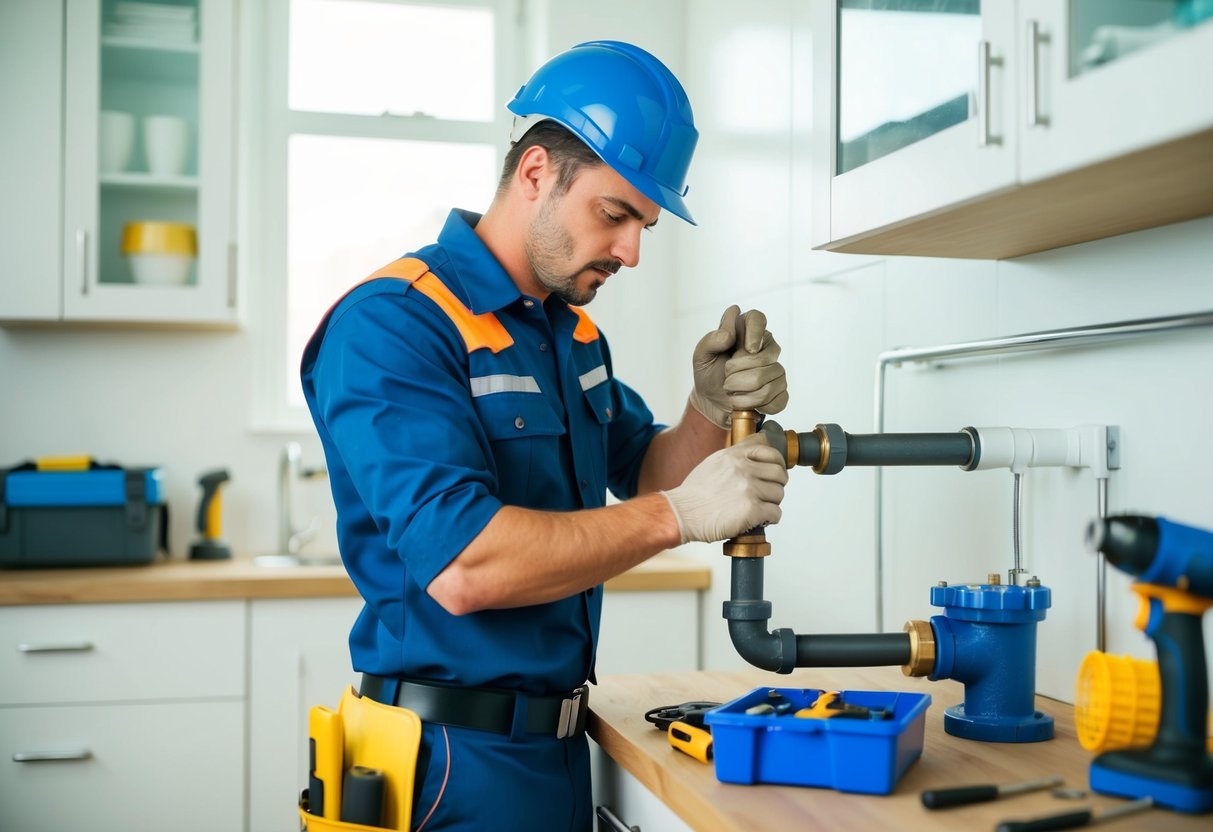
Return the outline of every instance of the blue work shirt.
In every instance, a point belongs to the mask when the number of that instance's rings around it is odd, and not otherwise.
[[[493,313],[515,343],[497,352],[469,348],[450,317],[435,302],[404,280],[379,277],[356,286],[331,309],[305,348],[301,371],[305,396],[324,449],[336,509],[339,547],[347,570],[366,603],[351,632],[350,645],[355,670],[467,686],[489,686],[548,696],[574,688],[591,676],[602,601],[602,586],[550,603],[452,616],[426,593],[426,586],[474,539],[503,505],[551,511],[569,511],[603,506],[607,489],[623,500],[636,494],[640,465],[658,426],[640,396],[614,378],[606,338],[573,340],[580,316],[554,295],[545,302],[524,296],[473,230],[480,215],[453,210],[435,244],[414,253],[473,314]],[[548,542],[532,541],[525,557],[542,562]]]

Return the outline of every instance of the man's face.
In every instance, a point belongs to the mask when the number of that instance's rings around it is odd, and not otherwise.
[[[581,169],[564,195],[548,191],[531,223],[525,245],[527,255],[536,280],[540,286],[574,306],[586,305],[594,298],[599,287],[622,266],[634,267],[639,261],[640,234],[657,222],[658,207],[604,163]]]

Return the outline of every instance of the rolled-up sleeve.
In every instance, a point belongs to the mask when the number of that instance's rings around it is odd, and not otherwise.
[[[467,353],[450,323],[425,299],[414,292],[370,294],[349,300],[335,311],[321,342],[312,372],[316,415],[340,460],[342,469],[389,548],[405,562],[409,576],[423,588],[480,533],[503,504],[494,494],[495,475],[489,443],[473,406],[467,382]]]

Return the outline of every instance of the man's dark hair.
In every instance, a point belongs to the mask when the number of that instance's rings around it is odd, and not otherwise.
[[[531,127],[519,141],[515,142],[505,157],[502,174],[497,189],[499,194],[506,190],[516,170],[522,154],[529,148],[536,145],[544,147],[558,171],[555,193],[559,195],[566,193],[577,175],[582,169],[603,163],[591,148],[567,128],[553,120],[547,119]]]

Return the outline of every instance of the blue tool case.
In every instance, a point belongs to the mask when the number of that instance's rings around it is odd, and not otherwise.
[[[925,713],[932,699],[925,693],[875,691],[840,691],[840,700],[868,711],[872,718],[802,718],[793,713],[809,706],[825,691],[763,687],[710,711],[704,716],[713,738],[716,779],[728,783],[751,784],[762,783],[833,788],[847,793],[890,794],[903,774],[921,755],[924,741]],[[746,711],[771,699],[775,695],[792,706],[782,715],[751,714]]]
[[[88,461],[78,470],[47,470],[28,462],[0,472],[0,567],[33,568],[72,566],[128,565],[152,563],[158,551],[167,551],[167,508],[163,498],[160,468],[127,468]]]

